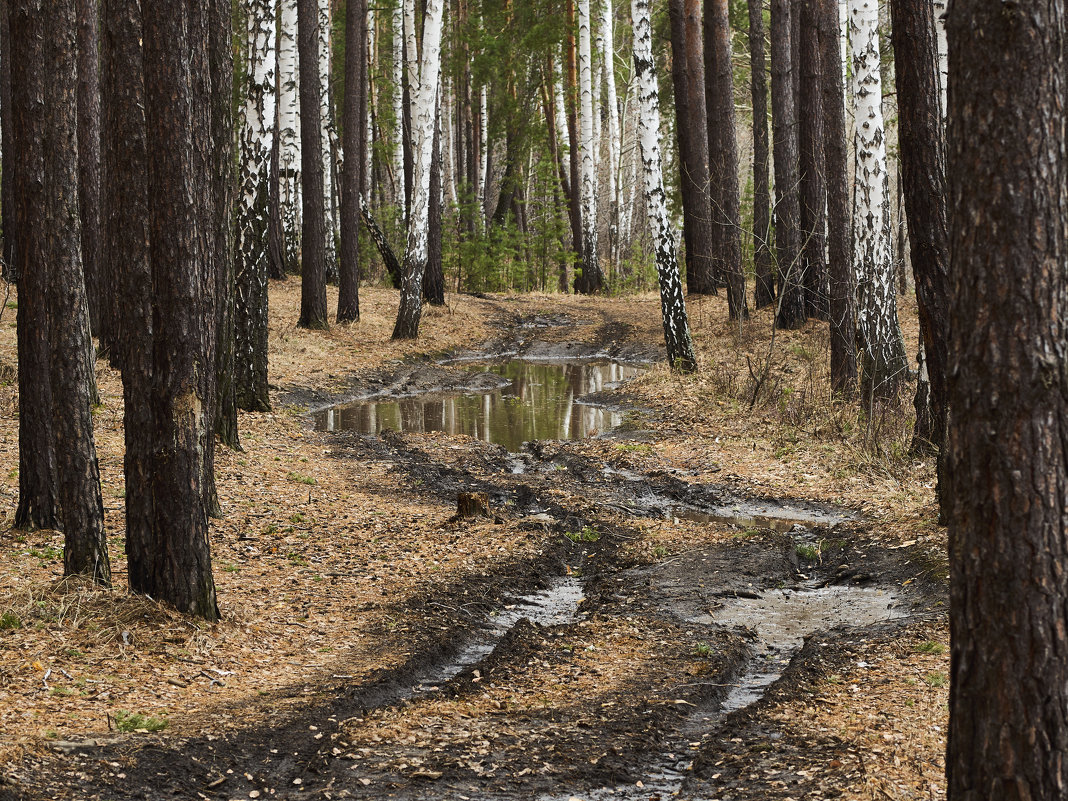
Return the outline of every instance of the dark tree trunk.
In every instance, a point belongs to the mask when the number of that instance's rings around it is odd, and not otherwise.
[[[359,245],[360,199],[363,186],[366,161],[366,131],[365,126],[367,91],[366,71],[367,65],[366,42],[367,0],[348,0],[345,21],[345,91],[343,105],[343,150],[346,155],[341,174],[341,231],[339,296],[336,320],[340,323],[360,320],[359,281],[360,257]]]
[[[22,0],[9,6],[11,48],[7,51],[11,70],[11,116],[14,134],[12,148],[5,152],[4,168],[11,164],[15,177],[14,251],[19,254],[19,297],[17,320],[19,405],[19,500],[14,523],[20,529],[60,528],[57,470],[52,423],[53,395],[50,372],[50,330],[48,310],[48,271],[52,265],[50,246],[59,247],[50,237],[62,238],[51,226],[42,224],[57,198],[44,195],[57,187],[45,187],[46,169],[56,169],[54,164],[46,165],[42,137],[46,129],[40,106],[45,85],[53,82],[44,76],[44,39],[46,27],[42,18],[42,0]]]
[[[704,63],[701,29],[700,3],[695,0],[671,0],[669,7],[671,28],[672,74],[676,111],[683,221],[687,292],[694,294],[717,294],[712,258],[713,238],[709,175]]]
[[[823,94],[824,148],[827,201],[827,226],[830,334],[830,376],[833,390],[847,396],[854,394],[857,382],[857,370],[855,330],[855,276],[853,271],[850,217],[850,200],[848,192],[848,152],[844,104],[844,91],[839,41],[839,21],[837,0],[819,0],[818,36],[823,72]]]
[[[104,165],[106,269],[116,289],[115,315],[111,329],[115,345],[111,350],[112,362],[121,365],[123,386],[125,451],[124,460],[126,524],[125,548],[131,577],[151,575],[154,549],[152,487],[153,450],[151,397],[152,355],[151,269],[149,260],[148,191],[140,0],[104,0],[102,50],[103,161]]]
[[[110,569],[88,391],[93,368],[90,358],[89,326],[80,253],[82,244],[78,202],[78,175],[77,122],[78,86],[75,0],[18,0],[11,9],[13,115],[17,125],[16,148],[33,168],[19,170],[19,225],[24,275],[35,280],[23,283],[19,304],[42,305],[50,350],[43,365],[33,362],[25,366],[43,370],[51,387],[51,406],[40,411],[52,417],[43,431],[54,438],[56,493],[64,535],[64,575],[82,574],[101,584],[110,584]],[[20,408],[24,414],[26,401],[21,398]]]
[[[99,7],[97,0],[77,0],[77,41],[78,45],[77,74],[78,183],[79,211],[82,223],[81,242],[82,258],[91,330],[106,345],[108,338],[105,328],[109,315],[102,312],[102,305],[112,297],[110,288],[102,285],[100,263],[102,255],[101,206],[101,123],[100,90]]]
[[[754,203],[753,220],[754,242],[755,302],[758,309],[773,303],[775,299],[772,256],[770,239],[771,234],[769,171],[769,138],[767,116],[767,86],[764,35],[763,6],[761,0],[749,0],[749,39],[751,59],[751,77],[753,113],[754,180]]]
[[[153,521],[145,573],[130,572],[131,589],[170,603],[183,612],[215,621],[219,616],[211,568],[205,484],[214,427],[213,410],[216,276],[215,203],[203,204],[214,184],[209,65],[209,10],[207,0],[142,0],[150,247],[153,302],[153,373],[151,383],[152,428],[142,434],[152,441],[150,483],[153,502]]]
[[[272,138],[272,145],[270,167],[270,187],[268,231],[268,273],[270,278],[276,280],[284,280],[286,276],[284,233],[281,210],[280,183],[281,172],[280,161],[280,137],[278,133],[278,113],[276,105],[275,134]]]
[[[578,87],[575,30],[575,13],[574,0],[565,0],[567,27],[568,33],[564,44],[565,50],[566,94],[565,103],[568,133],[570,182],[572,189],[570,200],[570,216],[575,253],[574,270],[585,273],[582,249],[584,225],[581,200],[580,149],[578,125]],[[576,277],[576,290],[579,281]]]
[[[442,107],[439,88],[439,98],[437,106],[438,120],[435,126],[431,167],[428,227],[428,260],[423,285],[424,298],[432,305],[441,306],[445,304],[442,253],[442,186],[441,165],[440,118]]]
[[[316,0],[298,0],[298,44],[302,187],[302,252],[301,267],[302,283],[300,316],[297,325],[309,329],[328,329],[326,291],[326,217],[324,205],[324,171],[321,136],[318,66],[318,13]]]
[[[819,0],[799,0],[793,8],[800,18],[799,64],[799,88],[798,127],[801,240],[801,267],[804,279],[805,310],[809,317],[826,321],[829,316],[826,261],[826,204],[822,77],[817,29]]]
[[[915,0],[894,0],[891,4],[899,113],[900,169],[912,263],[929,385],[928,415],[918,416],[913,441],[913,452],[931,449],[940,450],[944,442],[946,419],[946,368],[948,356],[948,289],[949,285],[945,166],[945,144],[943,135],[934,15],[930,4]],[[925,416],[928,426],[920,424]]]
[[[1068,233],[1064,213],[1068,205],[1068,161],[1065,154],[1066,16],[1063,0],[1018,6],[958,0],[949,12],[949,124],[950,292],[947,490],[951,579],[951,650],[950,711],[946,765],[948,798],[953,801],[1061,799],[1068,788],[1068,635],[1068,522],[1064,501],[1068,478],[1068,379],[1065,350],[1068,309]]]
[[[776,205],[776,251],[778,266],[779,303],[776,319],[776,326],[787,329],[800,328],[805,322],[804,294],[800,264],[800,204],[798,184],[798,151],[795,98],[793,79],[790,0],[772,0],[771,17],[771,61],[772,83],[771,87]]]
[[[0,274],[5,280],[14,281],[17,274],[15,252],[16,235],[15,216],[16,201],[14,194],[15,178],[14,132],[11,105],[11,43],[9,17],[10,13],[9,3],[0,2],[0,151],[3,157],[3,168],[0,172],[0,222],[3,230],[3,263],[0,267]]]
[[[735,124],[731,38],[728,0],[705,0],[705,23],[706,107],[707,115],[713,239],[713,273],[727,284],[729,315],[731,319],[744,319],[748,316],[741,248],[740,199],[738,180],[738,157]]]

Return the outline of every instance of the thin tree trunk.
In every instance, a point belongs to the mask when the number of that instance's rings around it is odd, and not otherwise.
[[[441,118],[442,110],[440,88],[436,122],[434,131],[429,193],[430,207],[428,217],[428,259],[423,290],[425,299],[432,305],[441,306],[445,304],[442,256],[442,195]]]
[[[591,28],[590,0],[578,0],[578,27],[579,121],[580,137],[579,141],[580,171],[579,193],[582,206],[583,231],[582,244],[583,265],[581,279],[576,281],[576,289],[586,294],[598,293],[603,287],[604,279],[599,262],[597,220],[595,149],[592,77]]]
[[[950,63],[949,96],[950,277],[949,418],[946,498],[949,502],[951,671],[946,769],[949,800],[1061,799],[1068,784],[1068,593],[1064,570],[1068,557],[1068,522],[1064,500],[1068,477],[1068,394],[1065,367],[1065,321],[1068,317],[1068,233],[1064,213],[1068,205],[1065,109],[1068,16],[1062,0],[1017,6],[962,0],[953,4],[948,21]]]
[[[579,286],[586,271],[583,250],[585,218],[581,199],[582,183],[580,163],[580,149],[578,125],[578,91],[576,42],[574,33],[575,25],[575,11],[574,0],[565,0],[567,27],[567,37],[565,43],[567,125],[568,131],[570,181],[572,189],[570,210],[573,238],[575,245],[575,288],[579,291]]]
[[[147,572],[135,574],[131,564],[130,589],[170,603],[183,612],[216,621],[219,615],[212,575],[204,487],[209,446],[213,440],[212,402],[215,340],[213,232],[208,224],[215,210],[205,213],[203,202],[212,181],[209,49],[210,34],[207,3],[202,0],[142,0],[150,240],[153,301],[153,373],[151,385],[152,429],[141,433],[152,441],[151,491],[154,503]]]
[[[279,0],[278,52],[278,88],[279,191],[281,212],[284,234],[286,271],[298,273],[301,263],[301,239],[303,227],[302,213],[303,207],[301,170],[303,159],[302,151],[299,90],[300,78],[298,45],[297,0]]]
[[[302,202],[303,221],[302,238],[302,283],[300,316],[297,325],[309,329],[328,329],[326,291],[326,226],[322,137],[318,50],[318,9],[316,0],[298,0],[298,50],[300,69],[300,106]]]
[[[619,255],[618,245],[619,229],[619,181],[618,176],[621,144],[620,137],[619,116],[614,57],[615,51],[614,9],[612,0],[605,0],[602,10],[601,27],[603,43],[602,51],[607,112],[607,137],[609,217],[609,230],[610,244],[609,259],[614,264],[618,261]]]
[[[819,0],[801,0],[794,7],[800,18],[800,41],[797,49],[800,57],[798,67],[800,84],[798,118],[799,167],[802,250],[801,263],[804,276],[806,313],[811,318],[828,320],[829,312],[826,261],[826,195],[822,83],[823,79],[817,32]]]
[[[268,302],[270,203],[270,161],[274,143],[272,124],[275,117],[275,18],[276,4],[274,0],[246,0],[247,40],[245,63],[246,90],[240,139],[240,197],[238,210],[235,264],[235,371],[234,384],[237,406],[248,411],[268,411],[270,407],[267,367],[268,331]]]
[[[740,196],[738,182],[738,158],[734,109],[731,38],[728,0],[705,0],[705,22],[706,112],[707,116],[712,215],[713,253],[713,274],[720,276],[727,286],[730,319],[746,319],[748,315],[741,250]]]
[[[286,274],[285,231],[282,216],[281,189],[282,182],[281,167],[281,155],[280,112],[279,105],[276,101],[274,118],[272,122],[274,133],[270,157],[268,226],[268,271],[270,279],[283,280]],[[277,78],[280,74],[277,47],[275,52],[276,100],[280,94],[280,89],[277,85]]]
[[[364,121],[366,114],[367,88],[366,71],[367,65],[366,38],[367,0],[347,0],[346,15],[345,84],[343,129],[345,161],[342,167],[341,206],[341,253],[337,322],[359,321],[359,279],[360,257],[358,232],[360,199],[363,191],[367,141]]]
[[[642,160],[645,195],[656,245],[656,260],[662,312],[662,318],[669,364],[676,372],[691,373],[698,370],[689,328],[684,296],[675,251],[675,237],[668,217],[662,177],[659,134],[660,120],[657,79],[652,47],[649,0],[632,0],[632,19],[634,30],[633,55],[640,107],[638,136]]]
[[[0,175],[0,225],[3,231],[3,263],[0,267],[0,272],[5,280],[14,281],[17,275],[15,251],[16,234],[15,215],[16,200],[14,193],[16,156],[14,150],[14,133],[11,104],[11,43],[9,19],[10,9],[8,2],[0,2],[0,151],[3,157],[3,168]]]
[[[769,182],[769,141],[767,115],[767,86],[764,35],[763,6],[761,0],[748,0],[753,116],[754,180],[754,210],[753,214],[755,289],[755,304],[758,309],[773,303],[775,298],[771,244],[770,191]]]
[[[405,164],[404,119],[406,107],[404,41],[404,12],[402,0],[396,0],[392,12],[392,72],[393,86],[394,144],[392,154],[392,162],[394,181],[394,195],[396,204],[406,209],[406,201],[402,193],[404,189]]]
[[[823,108],[827,205],[827,224],[830,332],[830,373],[832,390],[848,397],[855,393],[857,378],[855,327],[855,276],[852,264],[851,227],[848,187],[848,154],[842,73],[837,62],[840,57],[837,0],[820,0],[818,33],[823,71]]]
[[[101,337],[102,343],[107,343],[106,322],[109,316],[100,307],[110,299],[109,288],[102,286],[100,264],[102,255],[101,208],[101,157],[100,60],[99,5],[97,0],[77,0],[77,41],[78,45],[77,72],[78,183],[79,209],[82,224],[81,237],[82,265],[84,271],[91,332]]]
[[[324,216],[326,224],[325,257],[327,283],[336,284],[338,280],[338,270],[336,241],[337,235],[337,207],[334,190],[336,161],[334,155],[336,148],[336,132],[333,119],[331,95],[331,15],[331,0],[318,0],[318,70],[320,113],[322,158],[324,182]]]
[[[35,379],[50,384],[52,404],[31,417],[39,424],[52,417],[37,439],[48,437],[48,448],[55,452],[55,498],[61,509],[60,517],[64,534],[64,575],[82,574],[103,585],[111,581],[88,389],[93,366],[89,356],[89,325],[81,260],[81,230],[78,206],[77,100],[78,88],[75,0],[57,0],[45,6],[42,0],[19,0],[11,6],[12,108],[16,129],[15,147],[25,160],[18,172],[18,224],[24,276],[19,305],[40,306],[47,331],[45,361],[37,363],[33,352],[25,365],[20,353],[20,373],[31,368],[42,371]],[[25,397],[19,406],[27,413]]]
[[[413,114],[414,140],[414,176],[412,206],[409,222],[400,305],[393,335],[394,340],[416,338],[422,310],[422,284],[429,255],[429,235],[430,177],[436,114],[435,98],[437,94],[440,74],[441,56],[440,46],[443,9],[443,0],[428,0],[425,17],[419,85]]]
[[[800,262],[800,204],[798,178],[798,149],[791,37],[791,6],[789,0],[772,0],[771,15],[771,61],[772,83],[771,87],[776,207],[775,232],[779,295],[776,324],[780,329],[799,329],[806,321],[802,274]]]

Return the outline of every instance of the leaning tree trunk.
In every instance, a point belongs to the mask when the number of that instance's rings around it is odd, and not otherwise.
[[[853,56],[853,91],[856,126],[855,142],[856,158],[853,217],[856,229],[854,247],[858,295],[858,335],[862,366],[862,387],[865,397],[887,400],[895,397],[908,372],[908,362],[897,318],[895,285],[890,247],[889,217],[887,206],[887,164],[883,123],[877,0],[851,0],[851,21],[850,28]]]
[[[598,292],[603,288],[604,280],[599,261],[597,223],[595,148],[592,75],[591,32],[590,0],[578,0],[578,27],[579,123],[580,132],[579,149],[581,167],[579,193],[581,198],[583,226],[582,247],[583,266],[581,280],[576,282],[576,289],[589,295]]]
[[[792,75],[793,71],[791,36],[791,5],[789,0],[772,0],[771,23],[772,120],[773,124],[776,209],[776,251],[778,266],[779,299],[775,326],[790,330],[803,326],[806,320],[800,256],[800,205],[798,175],[798,144],[796,127],[797,119]]]
[[[235,364],[234,387],[237,407],[250,411],[268,411],[270,407],[268,384],[268,291],[270,252],[270,162],[273,149],[276,87],[275,80],[276,0],[246,0],[247,40],[245,59],[246,89],[240,136],[240,193],[237,217],[234,299],[235,338],[234,342]]]
[[[901,178],[907,217],[911,259],[915,282],[929,392],[925,398],[918,393],[917,421],[911,450],[918,452],[932,448],[940,452],[944,440],[946,417],[946,373],[948,338],[948,245],[945,170],[945,144],[943,134],[935,21],[931,4],[920,0],[891,0],[892,32],[896,66],[895,70],[898,95]],[[928,421],[928,427],[922,427],[921,420]],[[927,406],[929,414],[919,414]]]
[[[687,291],[692,294],[718,294],[712,263],[713,238],[708,155],[708,131],[706,118],[704,61],[702,48],[700,4],[699,0],[671,0],[669,7],[672,54],[672,79],[674,87],[683,221]]]
[[[358,234],[360,217],[359,208],[363,188],[367,146],[364,119],[366,112],[367,88],[366,74],[367,70],[366,36],[367,0],[348,0],[345,21],[345,85],[343,107],[343,150],[346,156],[341,169],[341,224],[339,282],[339,295],[337,317],[338,323],[359,321],[359,279],[360,255]]]
[[[731,319],[744,319],[748,316],[741,248],[740,199],[738,181],[738,156],[735,124],[731,38],[728,0],[705,0],[705,27],[706,101],[711,189],[714,274],[718,274],[727,285],[729,315]]]
[[[441,60],[441,32],[444,0],[428,0],[425,13],[419,83],[413,110],[414,157],[414,172],[413,193],[399,309],[393,335],[393,339],[409,339],[417,337],[422,308],[422,283],[428,259],[429,235],[430,176],[436,117],[436,97],[438,90]]]
[[[79,213],[82,221],[81,248],[91,332],[99,336],[105,345],[108,341],[108,333],[105,327],[110,316],[100,308],[111,298],[110,288],[103,286],[100,266],[102,257],[101,170],[100,46],[99,4],[96,0],[77,0],[78,83],[77,98],[77,140]]]
[[[772,304],[776,298],[772,270],[770,198],[769,175],[769,144],[767,114],[767,91],[763,12],[762,0],[748,0],[751,77],[751,88],[753,108],[753,143],[754,203],[753,220],[755,291],[755,304],[758,309]]]
[[[324,170],[322,140],[318,49],[318,9],[316,0],[298,0],[298,49],[300,72],[300,109],[302,192],[302,255],[301,274],[302,278],[300,314],[297,325],[309,329],[328,329],[326,291],[326,243],[327,235],[324,186]]]
[[[947,759],[948,799],[1064,799],[1068,781],[1068,638],[1068,520],[1064,501],[1068,478],[1068,375],[1065,348],[1068,313],[1068,235],[1064,211],[1068,206],[1065,107],[1068,15],[1063,0],[1022,5],[955,0],[948,21],[951,71],[949,77],[950,296],[947,493],[949,506],[951,670]]]
[[[219,615],[211,569],[207,510],[204,497],[205,463],[213,434],[213,421],[209,415],[214,372],[214,243],[202,203],[205,191],[211,186],[211,124],[209,104],[209,25],[207,3],[191,0],[142,0],[148,179],[150,254],[154,306],[152,336],[151,429],[138,433],[152,442],[151,489],[154,506],[148,561],[136,575],[131,564],[130,589],[170,603],[183,612],[215,621]]]
[[[823,79],[817,30],[819,0],[801,0],[793,8],[800,18],[798,51],[799,93],[798,124],[801,235],[802,239],[801,263],[804,276],[806,315],[812,318],[826,320],[829,316],[826,258],[826,195],[822,83]]]
[[[299,57],[297,43],[297,0],[278,0],[279,10],[278,39],[278,121],[277,134],[279,145],[278,191],[284,237],[286,269],[291,272],[299,271],[301,260],[302,210],[302,155],[299,90]]]
[[[111,582],[96,453],[93,438],[89,388],[93,365],[90,359],[89,324],[81,260],[81,230],[78,206],[77,104],[78,88],[75,0],[54,0],[45,6],[43,0],[18,0],[11,8],[13,115],[17,125],[15,147],[26,161],[18,173],[19,231],[24,280],[19,303],[41,307],[46,325],[46,361],[36,364],[34,351],[25,365],[20,353],[19,372],[33,368],[42,372],[33,378],[51,387],[51,406],[30,419],[44,424],[43,432],[55,454],[56,492],[64,536],[64,575],[82,574],[103,585]],[[25,398],[20,405],[25,414]]]
[[[824,163],[826,172],[828,268],[829,290],[830,375],[832,390],[848,397],[856,391],[857,369],[855,334],[855,277],[852,264],[851,228],[848,188],[848,154],[842,73],[838,63],[841,58],[837,0],[819,0],[818,34],[823,76]]]
[[[662,317],[669,364],[677,372],[692,373],[698,369],[689,328],[684,296],[675,251],[675,239],[667,211],[662,172],[659,136],[660,116],[657,79],[652,46],[649,0],[632,0],[632,20],[634,31],[633,55],[640,110],[638,117],[638,138],[642,163],[646,203],[655,240],[657,269],[662,311]]]

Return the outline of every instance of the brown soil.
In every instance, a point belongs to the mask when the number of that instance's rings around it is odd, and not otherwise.
[[[627,788],[614,797],[648,798],[649,772],[671,755],[688,777],[681,796],[696,798],[932,798],[944,793],[941,765],[946,715],[945,538],[935,519],[932,460],[909,458],[909,407],[867,410],[829,396],[825,327],[772,334],[768,309],[757,313],[741,332],[728,321],[724,298],[690,299],[690,313],[703,372],[681,379],[660,366],[600,400],[630,411],[621,430],[571,443],[537,442],[524,455],[525,473],[513,474],[504,449],[471,439],[424,432],[370,436],[312,431],[307,411],[342,399],[470,389],[471,373],[434,363],[442,355],[613,356],[628,359],[659,358],[661,332],[657,297],[451,296],[449,307],[426,310],[419,342],[389,342],[397,294],[386,289],[361,289],[362,322],[317,333],[295,329],[299,283],[272,285],[270,366],[274,412],[240,415],[243,451],[216,453],[223,518],[214,523],[212,545],[223,623],[205,626],[124,588],[121,393],[117,375],[100,363],[96,433],[117,587],[107,592],[60,580],[62,533],[8,531],[0,574],[0,798],[532,798],[543,792],[589,798],[598,787]],[[895,592],[910,609],[904,621],[814,634],[761,701],[723,717],[717,706],[750,662],[753,633],[694,622],[690,610],[714,610],[722,599],[804,583],[860,584]],[[672,504],[706,505],[730,498],[785,499],[851,512],[850,522],[806,532],[803,540],[746,526],[678,519]],[[582,577],[584,597],[575,618],[554,625],[516,624],[488,655],[446,680],[435,679],[515,597],[547,587],[555,576]],[[0,445],[12,469],[18,464],[14,329],[0,330]],[[486,492],[495,517],[452,520],[459,492]],[[17,470],[0,483],[10,525],[17,494]],[[909,343],[916,342],[914,307],[901,310]],[[667,504],[641,505],[649,493]]]

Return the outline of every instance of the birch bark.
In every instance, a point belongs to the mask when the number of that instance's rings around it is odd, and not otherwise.
[[[603,287],[604,281],[599,263],[597,233],[596,188],[596,170],[594,156],[595,141],[594,132],[590,15],[590,0],[578,0],[578,46],[580,154],[580,194],[582,206],[583,231],[582,244],[583,266],[581,280],[576,282],[576,289],[587,294],[597,293]]]
[[[697,369],[675,249],[676,237],[668,217],[663,180],[659,137],[660,119],[657,78],[653,58],[649,0],[632,0],[632,20],[634,31],[633,54],[640,109],[638,117],[638,138],[642,163],[645,196],[656,249],[656,260],[665,338],[669,363],[674,371],[692,373]]]
[[[296,272],[300,262],[302,220],[301,154],[298,55],[297,48],[297,0],[279,0],[278,51],[278,129],[279,145],[278,188],[285,247],[285,262],[288,270]]]
[[[619,258],[618,240],[619,236],[619,208],[620,130],[618,102],[614,59],[615,55],[614,13],[612,0],[605,0],[602,12],[601,30],[604,43],[602,51],[607,110],[607,174],[608,178],[610,259],[614,262]]]

